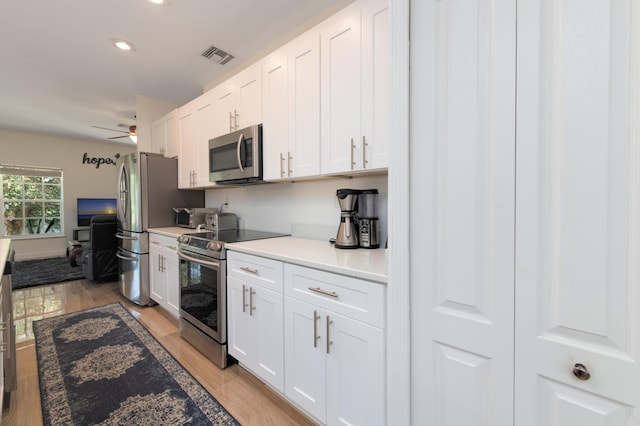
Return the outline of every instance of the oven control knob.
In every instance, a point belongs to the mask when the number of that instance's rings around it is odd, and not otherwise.
[[[216,242],[212,241],[207,244],[207,249],[215,251],[221,251],[222,247],[222,245],[220,242]]]
[[[188,243],[190,238],[188,236],[184,235],[180,235],[177,239],[178,242],[181,243]]]

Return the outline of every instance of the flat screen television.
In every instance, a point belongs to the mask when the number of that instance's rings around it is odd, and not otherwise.
[[[116,214],[117,208],[117,203],[115,198],[77,198],[77,227],[85,226],[89,226],[91,218],[96,215],[111,214]]]

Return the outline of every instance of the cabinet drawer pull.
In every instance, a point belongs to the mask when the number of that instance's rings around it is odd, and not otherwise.
[[[287,166],[288,172],[288,177],[291,177],[292,173],[292,156],[290,150],[288,153],[288,168]]]
[[[323,290],[319,287],[314,288],[312,287],[307,288],[311,291],[315,292],[332,297],[337,298],[338,298],[338,294],[335,292],[331,292],[324,290]]]
[[[240,269],[244,271],[249,273],[256,274],[258,273],[258,271],[257,269],[253,269],[248,267],[240,267]]]
[[[320,338],[320,336],[318,336],[317,329],[317,320],[320,319],[320,316],[318,315],[316,310],[314,310],[314,324],[313,328],[314,330],[314,339],[313,344],[314,348],[317,348],[317,342]]]

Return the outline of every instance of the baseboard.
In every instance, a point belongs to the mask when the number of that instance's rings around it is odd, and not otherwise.
[[[61,251],[55,250],[57,251],[50,251],[33,253],[29,253],[21,255],[18,250],[17,252],[16,250],[15,261],[31,260],[58,257],[62,257],[66,256],[66,251]]]

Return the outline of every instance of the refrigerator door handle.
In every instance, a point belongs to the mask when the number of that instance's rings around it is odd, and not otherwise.
[[[138,240],[138,237],[133,237],[125,236],[121,234],[115,234],[116,238],[124,240],[134,240],[134,241]]]
[[[135,261],[135,262],[139,261],[139,259],[135,257],[130,257],[121,255],[119,251],[118,253],[117,251],[116,256],[117,257],[123,260],[130,261]]]

